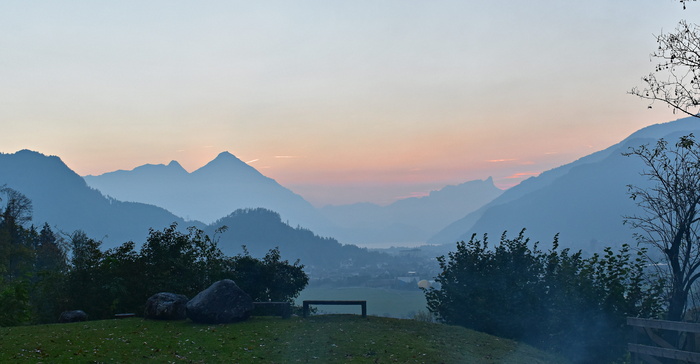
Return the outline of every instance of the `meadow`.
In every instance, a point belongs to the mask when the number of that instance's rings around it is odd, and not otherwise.
[[[362,318],[356,315],[320,315],[307,318],[294,317],[287,319],[272,317],[254,317],[245,322],[223,325],[201,325],[186,321],[154,321],[137,318],[91,321],[76,323],[10,327],[0,328],[0,362],[25,363],[87,362],[104,363],[130,363],[147,361],[157,363],[475,363],[562,363],[561,359],[525,345],[455,326],[379,317]]]

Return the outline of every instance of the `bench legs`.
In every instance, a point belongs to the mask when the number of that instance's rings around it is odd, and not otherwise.
[[[309,313],[309,306],[312,305],[360,305],[361,307],[362,317],[365,318],[367,317],[367,312],[366,301],[335,301],[327,300],[329,301],[323,300],[304,300],[303,303],[303,317],[307,317]]]

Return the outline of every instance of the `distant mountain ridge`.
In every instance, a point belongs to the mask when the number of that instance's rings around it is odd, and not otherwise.
[[[68,233],[76,229],[85,230],[88,235],[105,241],[107,246],[131,240],[141,243],[150,228],[159,229],[176,222],[183,228],[189,226],[208,227],[195,219],[204,211],[213,222],[232,215],[241,219],[244,215],[233,213],[241,209],[264,209],[274,211],[280,217],[260,219],[276,224],[278,220],[289,227],[299,226],[322,236],[333,236],[338,242],[371,246],[375,244],[400,246],[404,243],[452,244],[456,241],[469,239],[472,234],[489,234],[495,241],[505,229],[514,235],[524,227],[531,239],[549,243],[555,234],[560,233],[561,246],[596,252],[603,246],[633,243],[632,230],[622,224],[623,216],[639,213],[627,194],[627,184],[644,186],[647,181],[638,174],[644,169],[640,160],[621,156],[632,147],[654,142],[662,136],[671,142],[691,132],[700,135],[700,119],[686,118],[641,129],[619,143],[570,163],[545,172],[505,191],[498,190],[491,179],[472,181],[434,191],[427,197],[403,199],[385,207],[367,203],[341,206],[330,206],[317,210],[305,200],[227,152],[222,153],[203,167],[189,174],[176,160],[166,164],[147,164],[128,171],[119,171],[82,178],[70,169],[57,157],[26,150],[10,154],[0,154],[0,182],[25,194],[34,203],[34,222],[39,225],[48,222]],[[99,191],[91,180],[115,187],[112,193]],[[304,235],[290,230],[290,234]]]
[[[211,223],[239,209],[250,208],[266,208],[279,213],[283,219],[294,225],[299,225],[317,230],[323,230],[328,225],[314,207],[300,196],[279,184],[274,180],[263,175],[255,169],[228,152],[222,152],[214,159],[202,167],[190,173],[183,169],[178,162],[173,161],[166,165],[157,165],[147,164],[128,171],[121,170],[96,176],[84,176],[87,184],[118,200],[144,202],[162,207],[181,217]]]
[[[228,152],[223,152],[206,165],[190,173],[183,169],[177,161],[171,161],[168,165],[158,164],[146,164],[127,171],[121,170],[84,178],[88,185],[115,199],[126,201],[136,201],[162,207],[186,220],[193,219],[211,223],[240,209],[264,208],[280,214],[282,220],[293,226],[300,226],[325,236],[332,236],[345,244],[356,244],[368,246],[411,245],[421,244],[449,223],[487,203],[504,191],[494,187],[492,178],[482,181],[473,181],[454,186],[447,186],[424,197],[402,199],[388,206],[381,206],[369,203],[325,207],[318,210],[301,197],[266,176]]]
[[[168,226],[174,222],[184,225],[184,220],[159,207],[142,203],[124,202],[104,197],[99,191],[88,187],[83,179],[64,164],[58,156],[46,156],[35,151],[22,150],[12,154],[0,154],[0,185],[5,185],[24,194],[33,202],[33,222],[37,227],[46,222],[68,234],[78,230],[84,231],[93,238],[104,241],[106,246],[117,245],[127,241],[143,241],[150,227],[157,229]],[[195,221],[188,224],[203,227],[201,223]]]
[[[282,221],[280,215],[276,212],[261,208],[238,210],[220,219],[206,227],[205,231],[211,236],[216,236],[220,242],[219,246],[224,253],[230,256],[242,253],[243,244],[252,256],[262,257],[270,248],[279,247],[282,257],[291,261],[298,259],[309,269],[316,271],[320,269],[336,269],[342,264],[353,262],[359,266],[378,264],[388,261],[388,256],[352,245],[342,245],[336,239],[318,236],[311,231],[300,227],[292,227]],[[225,225],[227,230],[217,236],[215,230]]]
[[[225,254],[233,255],[242,253],[241,245],[246,245],[253,256],[262,257],[272,248],[279,247],[283,258],[293,261],[300,259],[314,272],[335,268],[342,262],[347,264],[348,260],[365,264],[386,262],[389,256],[350,245],[342,245],[335,239],[321,237],[306,229],[292,227],[282,221],[278,213],[261,208],[236,210],[210,225],[206,225],[198,221],[185,221],[160,207],[136,202],[123,202],[105,196],[98,191],[88,186],[84,179],[71,170],[56,156],[48,156],[30,150],[22,150],[12,154],[0,154],[0,186],[4,185],[20,192],[31,200],[33,207],[33,224],[39,228],[46,222],[55,230],[69,235],[77,230],[83,230],[89,237],[102,241],[102,249],[110,249],[132,240],[138,246],[146,240],[150,229],[161,230],[176,222],[179,230],[184,231],[191,226],[201,229],[219,241],[219,246]],[[158,172],[187,173],[176,163],[171,162],[168,166],[158,165],[147,165],[138,168],[139,172]],[[228,228],[223,234],[217,234],[216,229],[226,224]]]
[[[367,203],[324,207],[320,210],[337,228],[334,236],[342,241],[362,245],[371,245],[392,243],[396,246],[424,244],[427,239],[453,221],[477,209],[502,194],[503,190],[497,188],[490,177],[485,180],[478,180],[466,182],[459,185],[450,185],[436,191],[431,191],[428,196],[402,199],[386,206]]]
[[[673,143],[678,137],[692,133],[700,136],[700,120],[692,117],[666,123],[657,124],[641,129],[619,143],[573,162],[550,170],[522,182],[481,208],[452,223],[428,241],[434,244],[447,244],[469,239],[472,234],[480,235],[486,233],[495,241],[504,230],[514,234],[524,228],[533,240],[549,243],[555,234],[560,233],[561,246],[592,252],[598,251],[605,246],[618,246],[624,243],[635,243],[632,228],[623,224],[623,217],[641,213],[627,194],[627,185],[648,186],[649,182],[640,175],[645,166],[638,159],[621,155],[632,147],[655,142],[661,137]]]

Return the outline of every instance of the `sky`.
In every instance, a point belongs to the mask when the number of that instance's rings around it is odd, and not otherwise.
[[[626,93],[654,68],[649,55],[656,47],[654,35],[673,30],[680,19],[690,19],[700,5],[688,4],[688,11],[672,0],[504,1],[423,0],[127,1],[0,1],[0,153],[29,149],[59,157],[80,176],[178,160],[187,171],[194,171],[226,150],[317,206],[363,202],[387,204],[399,198],[426,195],[430,190],[492,176],[497,187],[508,188],[527,178],[615,144],[642,127],[681,118],[660,104],[648,109],[648,103]]]

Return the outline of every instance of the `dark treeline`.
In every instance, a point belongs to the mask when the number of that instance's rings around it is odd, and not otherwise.
[[[531,244],[522,231],[516,238],[509,239],[503,234],[499,244],[490,248],[486,237],[458,243],[456,251],[438,258],[442,271],[436,279],[441,285],[441,289],[429,289],[426,293],[429,309],[441,321],[528,343],[541,348],[562,354],[575,363],[608,363],[622,360],[627,351],[630,330],[626,323],[626,317],[656,317],[663,312],[663,282],[648,272],[648,261],[643,250],[633,253],[627,244],[616,252],[607,247],[603,255],[595,254],[586,259],[580,252],[572,252],[568,249],[559,250],[556,236],[550,251],[541,251],[536,244]]]
[[[281,258],[279,249],[270,249],[261,260],[253,257],[245,250],[236,256],[227,256],[222,253],[216,241],[199,229],[190,226],[185,233],[174,224],[160,231],[151,229],[145,243],[137,250],[135,242],[127,242],[115,248],[102,250],[100,241],[90,238],[81,230],[68,235],[55,233],[47,223],[40,230],[33,226],[27,226],[31,220],[32,202],[19,192],[3,186],[0,191],[0,326],[55,322],[62,311],[80,309],[88,313],[91,319],[110,318],[116,313],[130,312],[141,313],[148,297],[159,292],[173,292],[192,297],[216,281],[227,278],[232,279],[256,301],[292,301],[308,283],[308,277],[298,261],[292,264]]]

